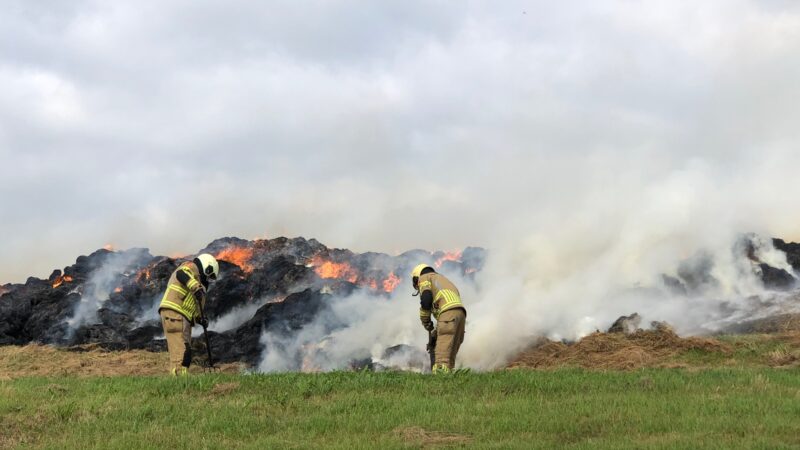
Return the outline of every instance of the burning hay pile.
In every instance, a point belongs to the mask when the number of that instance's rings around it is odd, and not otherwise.
[[[460,252],[431,252],[416,249],[396,256],[328,248],[315,240],[279,238],[250,241],[236,238],[225,238],[216,240],[197,253],[212,253],[220,262],[220,279],[210,288],[206,310],[211,320],[210,333],[214,358],[220,363],[240,363],[265,370],[325,371],[338,369],[423,370],[428,359],[423,350],[414,346],[407,328],[397,324],[407,318],[418,327],[415,317],[396,314],[403,309],[384,308],[380,320],[367,319],[363,313],[374,305],[397,304],[391,300],[414,265],[425,262],[469,285],[483,267],[486,251],[469,247]],[[0,345],[52,344],[59,347],[85,349],[88,344],[107,351],[130,350],[164,351],[165,344],[157,309],[170,275],[180,263],[193,257],[175,258],[151,255],[145,248],[120,251],[101,249],[87,256],[80,256],[73,265],[53,272],[48,279],[29,278],[24,284],[0,285]],[[696,351],[726,353],[726,345],[713,339],[681,338],[665,326],[647,331],[638,330],[639,315],[621,317],[611,329],[620,333],[595,333],[573,344],[541,340],[513,359],[511,367],[548,368],[566,366],[620,369],[664,365],[679,352]],[[738,306],[722,302],[712,319],[717,330],[736,333],[772,329],[780,332],[796,326],[800,291],[793,291],[800,268],[800,246],[773,240],[774,248],[786,254],[785,270],[773,267],[760,260],[754,242],[747,239],[734,250],[761,279],[765,290],[783,291],[779,302],[769,296],[746,298]],[[708,284],[714,282],[708,264],[686,265],[673,276],[664,276],[663,289],[690,302],[704,297]],[[374,337],[393,325],[395,329],[387,340],[378,343]],[[195,338],[195,355],[205,355],[204,341]],[[476,323],[484,318],[472,314],[467,320]],[[480,297],[476,282],[472,283],[473,296]],[[348,305],[348,299],[357,297],[360,303]]]
[[[263,335],[292,336],[320,316],[329,315],[332,300],[357,293],[378,302],[387,300],[413,266],[422,260],[446,272],[469,278],[482,267],[486,251],[470,247],[461,252],[431,252],[415,250],[397,256],[375,253],[359,254],[340,249],[330,249],[313,239],[281,238],[250,241],[236,238],[218,239],[197,253],[212,253],[220,262],[220,279],[209,291],[206,310],[212,320],[210,328],[215,359],[221,362],[242,362],[250,366],[256,366],[263,355]],[[87,256],[80,256],[74,264],[62,270],[55,270],[48,279],[29,278],[24,284],[0,285],[0,345],[50,344],[67,348],[92,344],[107,350],[141,349],[158,352],[166,349],[157,309],[170,275],[180,263],[193,257],[175,258],[151,255],[145,248],[120,251],[103,248]],[[329,323],[329,333],[342,324]],[[206,349],[198,347],[195,352],[202,355]]]

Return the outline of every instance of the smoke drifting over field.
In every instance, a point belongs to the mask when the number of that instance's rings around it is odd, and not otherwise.
[[[18,281],[70,262],[75,254],[110,242],[121,248],[147,245],[157,254],[189,253],[217,236],[313,236],[331,245],[362,251],[398,252],[411,248],[506,247],[538,235],[572,233],[601,243],[620,233],[649,226],[689,225],[759,232],[798,241],[790,168],[797,166],[797,112],[800,11],[786,2],[731,1],[641,3],[584,1],[560,6],[547,1],[434,3],[382,2],[367,6],[341,2],[318,4],[224,2],[195,5],[146,1],[131,7],[87,0],[66,6],[19,3],[0,19],[14,46],[0,49],[1,138],[0,195],[2,245],[0,282]],[[599,250],[577,241],[581,252]],[[704,205],[716,212],[697,215]]]
[[[648,320],[668,320],[686,334],[715,328],[721,309],[749,306],[748,296],[764,293],[754,266],[735,249],[743,233],[799,241],[800,199],[796,194],[800,106],[800,9],[786,1],[571,2],[563,5],[545,1],[478,2],[383,2],[357,6],[349,2],[295,3],[210,2],[202,5],[145,1],[130,7],[86,0],[65,6],[19,2],[0,18],[0,28],[15,45],[0,48],[0,232],[6,239],[0,249],[0,282],[19,281],[71,261],[75,254],[111,242],[120,247],[149,246],[157,254],[191,253],[216,236],[313,236],[333,246],[395,254],[411,248],[446,249],[477,245],[490,249],[488,264],[465,294],[469,314],[463,363],[473,367],[492,367],[534,334],[571,339],[608,324],[619,314],[637,311]],[[385,308],[407,308],[384,317],[383,306],[339,338],[357,343],[380,335],[411,342],[412,324],[416,305],[408,298]],[[789,268],[768,242],[758,248],[760,260],[778,268]],[[241,324],[252,305],[214,324],[219,331]],[[684,280],[686,293],[665,288],[664,276]],[[352,298],[339,305],[347,312]]]
[[[786,253],[775,248],[772,241],[755,235],[737,235],[725,246],[721,241],[718,248],[709,247],[664,263],[663,269],[654,266],[637,273],[632,262],[629,273],[622,270],[612,251],[599,261],[586,260],[584,266],[571,271],[552,264],[547,274],[543,260],[531,256],[530,263],[542,268],[538,273],[531,266],[513,267],[496,262],[510,255],[489,253],[488,266],[466,278],[446,269],[442,271],[458,284],[468,309],[467,334],[458,365],[484,370],[500,367],[539,337],[572,341],[598,330],[606,330],[619,315],[638,312],[646,329],[651,321],[665,321],[683,335],[701,335],[726,330],[745,321],[800,311],[796,287],[798,271],[787,262]],[[262,333],[263,354],[257,369],[264,371],[322,371],[348,369],[362,361],[371,361],[381,365],[389,359],[386,349],[399,345],[418,350],[396,354],[387,366],[406,369],[422,369],[420,352],[427,340],[417,318],[418,301],[402,288],[393,292],[388,299],[377,298],[369,291],[360,290],[348,295],[335,295],[326,301],[328,308],[298,330],[279,326]],[[527,269],[542,276],[522,276]],[[616,247],[619,255],[632,257]]]

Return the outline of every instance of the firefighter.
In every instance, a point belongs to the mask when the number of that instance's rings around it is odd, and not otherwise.
[[[159,311],[168,347],[170,359],[170,374],[175,375],[186,375],[191,362],[192,355],[191,348],[191,329],[196,323],[206,328],[208,324],[207,317],[203,314],[207,289],[210,282],[216,280],[219,273],[219,265],[214,257],[206,253],[198,255],[193,261],[184,262],[172,273],[159,307]]]
[[[445,277],[426,264],[419,264],[412,270],[412,284],[416,295],[420,295],[420,319],[425,329],[436,334],[435,359],[432,369],[432,373],[449,373],[454,367],[457,353],[463,341],[465,330],[466,310],[461,300],[459,292],[455,285]],[[435,331],[431,316],[435,318],[438,323]]]

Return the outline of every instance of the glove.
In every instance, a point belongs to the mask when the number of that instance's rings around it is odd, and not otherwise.
[[[205,330],[207,328],[209,323],[206,317],[201,317],[198,322]]]
[[[426,351],[429,352],[434,351],[435,349],[436,342],[437,338],[437,332],[434,330],[429,330],[429,339],[428,343],[426,347]]]
[[[434,327],[434,325],[432,321],[428,320],[427,321],[423,321],[423,327],[429,332],[433,331]]]

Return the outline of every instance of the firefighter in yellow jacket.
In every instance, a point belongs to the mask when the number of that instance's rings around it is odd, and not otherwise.
[[[200,254],[192,261],[188,261],[182,264],[172,273],[159,307],[159,311],[166,338],[170,359],[170,374],[175,375],[186,375],[192,359],[191,348],[191,328],[197,323],[207,328],[208,322],[203,313],[205,304],[206,291],[210,281],[216,280],[219,273],[219,265],[215,258],[208,254]]]
[[[454,367],[457,353],[463,341],[465,330],[466,310],[461,300],[459,291],[453,283],[441,274],[436,273],[433,268],[425,264],[420,264],[412,270],[412,285],[416,291],[415,295],[420,294],[420,317],[423,327],[430,332],[434,332],[434,326],[431,316],[437,320],[436,334],[435,359],[432,369],[432,373],[449,373]]]

